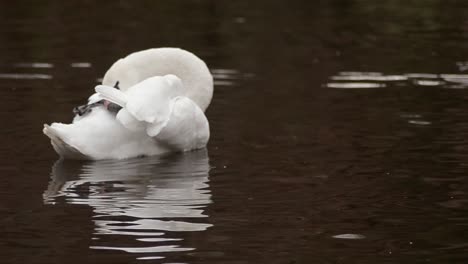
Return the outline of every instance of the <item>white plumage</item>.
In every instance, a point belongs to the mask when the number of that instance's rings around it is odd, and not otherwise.
[[[76,116],[71,124],[54,123],[50,125],[44,125],[43,133],[50,138],[53,147],[61,157],[73,159],[121,159],[142,156],[156,155],[173,151],[186,151],[205,147],[209,139],[210,134],[208,121],[204,113],[211,100],[213,91],[213,79],[205,63],[190,52],[175,48],[159,48],[137,52],[117,61],[106,73],[103,79],[103,84],[96,87],[96,93],[89,98],[88,105],[104,99],[123,107],[116,115],[110,112],[104,105],[93,107],[91,112],[82,116]],[[118,82],[120,90],[113,87]]]

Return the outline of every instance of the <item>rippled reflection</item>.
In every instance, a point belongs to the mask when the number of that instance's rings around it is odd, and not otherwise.
[[[253,77],[253,74],[249,73],[243,73],[235,69],[223,69],[217,68],[219,69],[210,69],[214,79],[214,85],[219,86],[231,86],[236,84],[239,80],[246,79]]]
[[[14,63],[13,66],[19,68],[53,68],[54,66],[54,65],[50,63],[40,62],[25,62],[23,63]]]
[[[143,253],[138,258],[153,259],[163,257],[155,253],[194,250],[193,248],[183,247],[180,232],[190,232],[203,231],[213,225],[207,223],[207,216],[204,212],[206,206],[212,202],[208,184],[209,170],[209,161],[206,150],[164,157],[152,157],[119,161],[101,161],[82,164],[74,162],[60,160],[55,163],[52,169],[52,178],[47,189],[43,195],[45,204],[54,204],[64,202],[70,204],[84,204],[93,207],[93,221],[95,226],[91,249],[119,250],[131,253]],[[132,246],[124,246],[125,239],[130,241]]]
[[[0,73],[0,79],[18,79],[31,80],[52,79],[52,77],[51,75],[43,74],[35,74],[17,73]]]
[[[327,87],[330,88],[350,89],[363,88],[379,88],[387,86],[384,84],[375,83],[359,82],[345,83],[347,82],[343,82],[339,83],[327,83]]]
[[[398,86],[414,85],[415,86],[430,86],[443,88],[462,89],[468,88],[468,74],[443,74],[419,73],[391,74],[387,75],[379,72],[357,72],[353,71],[351,72],[345,71],[347,72],[341,72],[328,78],[332,81],[325,84],[325,87],[331,88],[352,89],[375,88],[381,88],[389,86],[387,83],[392,83]]]
[[[91,63],[87,62],[73,62],[75,63],[71,63],[70,66],[73,68],[89,68],[93,65]]]
[[[332,236],[333,238],[340,239],[352,239],[350,240],[357,239],[364,239],[365,237],[364,235],[358,234],[339,234],[341,235],[336,235]]]

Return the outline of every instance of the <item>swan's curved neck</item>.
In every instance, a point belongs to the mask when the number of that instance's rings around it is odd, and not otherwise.
[[[130,87],[150,77],[170,74],[174,74],[181,79],[184,86],[184,96],[188,97],[196,103],[204,112],[210,103],[213,92],[213,78],[208,68],[204,62],[192,53],[178,48],[156,48],[133,53],[124,58],[116,61],[106,73],[103,79],[103,85],[114,86],[118,81],[120,90],[125,91]]]

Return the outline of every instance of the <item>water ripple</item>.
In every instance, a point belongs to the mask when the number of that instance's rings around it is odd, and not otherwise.
[[[406,76],[400,75],[348,75],[340,75],[338,76],[332,76],[331,78],[332,80],[347,81],[379,81],[383,82],[390,81],[404,81],[408,79]]]
[[[32,80],[43,79],[41,80],[52,79],[52,75],[42,74],[36,74],[30,73],[32,74],[24,73],[0,73],[0,79],[15,79]]]
[[[332,236],[333,238],[340,239],[351,239],[349,240],[364,239],[365,237],[365,236],[360,234],[341,234]]]
[[[254,74],[250,73],[243,73],[235,69],[231,69],[215,68],[216,69],[211,69],[211,72],[213,76],[214,80],[214,85],[217,86],[232,86],[238,84],[239,81],[242,80],[250,78],[254,76]]]
[[[387,85],[378,83],[358,82],[353,82],[349,83],[341,82],[339,83],[328,83],[325,85],[329,88],[353,89],[362,88],[381,88],[386,86]]]
[[[333,82],[326,83],[324,87],[343,89],[354,89],[379,88],[388,87],[388,82],[400,86],[406,86],[411,85],[423,87],[428,87],[426,86],[455,89],[463,89],[468,88],[468,74],[442,74],[422,73],[386,74],[378,72],[368,72],[344,71],[328,78]]]
[[[53,68],[54,66],[54,65],[50,63],[38,62],[26,62],[22,63],[17,63],[13,64],[14,67],[19,68]]]
[[[91,63],[87,62],[73,62],[75,63],[71,63],[70,66],[73,68],[89,68],[93,65]]]
[[[165,252],[188,251],[195,249],[182,246],[183,239],[174,235],[183,232],[199,232],[210,228],[212,224],[200,220],[209,218],[204,212],[207,205],[212,203],[208,182],[209,166],[207,152],[203,150],[164,158],[156,157],[118,161],[108,161],[90,162],[77,166],[73,163],[67,163],[61,159],[52,167],[51,180],[47,189],[44,193],[44,203],[53,205],[61,202],[92,206],[94,214],[91,220],[95,226],[90,248],[98,250],[115,250],[138,254],[151,254],[135,258],[162,258],[161,253]],[[123,237],[123,241],[128,240],[137,242],[134,247],[123,246],[122,239],[114,240],[115,236]]]

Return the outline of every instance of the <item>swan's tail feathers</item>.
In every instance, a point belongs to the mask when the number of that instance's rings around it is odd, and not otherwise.
[[[58,131],[54,128],[46,124],[44,124],[43,133],[51,139],[51,143],[54,149],[61,157],[73,159],[86,159],[86,156],[79,151],[79,150],[72,146],[71,146],[62,139]]]
[[[127,95],[121,91],[113,87],[103,85],[99,85],[95,87],[95,91],[103,98],[122,107],[125,107],[127,103],[128,99],[127,100]]]

